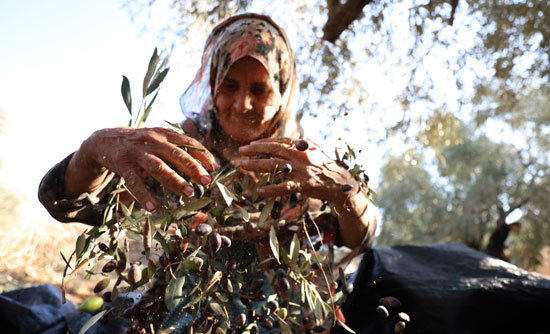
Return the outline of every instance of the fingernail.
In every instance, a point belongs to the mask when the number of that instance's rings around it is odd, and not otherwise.
[[[212,181],[211,177],[207,175],[204,175],[200,177],[200,181],[202,184],[203,185],[207,185]]]
[[[150,202],[146,202],[145,206],[147,210],[147,211],[152,212],[155,210],[155,206],[152,202],[148,201]]]
[[[249,145],[246,145],[239,147],[239,153],[241,153],[249,147]]]
[[[220,169],[218,168],[220,167],[217,162],[214,162],[212,167],[213,167],[214,170]]]
[[[184,188],[183,192],[189,197],[190,196],[194,193],[194,191],[193,187],[192,187],[188,185],[187,184]]]

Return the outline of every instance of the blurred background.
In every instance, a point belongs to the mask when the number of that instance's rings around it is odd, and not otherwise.
[[[550,4],[545,0],[492,1],[482,4],[472,0],[392,1],[349,0],[344,4],[331,0],[303,1],[227,0],[43,1],[34,0],[22,2],[0,1],[0,230],[0,290],[37,283],[60,285],[64,263],[59,252],[70,254],[84,225],[56,223],[38,203],[36,192],[41,179],[48,169],[72,152],[96,129],[127,125],[129,116],[120,94],[122,75],[129,77],[134,101],[142,100],[139,94],[148,61],[157,46],[170,67],[146,126],[160,126],[183,119],[178,100],[197,70],[206,36],[215,23],[230,15],[250,11],[270,15],[287,31],[297,57],[302,92],[300,115],[306,134],[334,157],[352,147],[374,190],[380,218],[375,246],[457,242],[482,251],[495,227],[520,220],[522,232],[507,239],[507,252],[515,265],[543,274],[549,275],[550,214]],[[92,293],[86,282],[70,284],[70,294],[76,300]]]

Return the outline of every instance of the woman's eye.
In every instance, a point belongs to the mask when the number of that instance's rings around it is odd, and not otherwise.
[[[228,91],[235,91],[238,89],[238,85],[234,82],[228,81],[224,81],[221,86],[222,89]]]
[[[252,94],[256,96],[261,96],[265,94],[267,90],[265,86],[252,86],[251,91]]]

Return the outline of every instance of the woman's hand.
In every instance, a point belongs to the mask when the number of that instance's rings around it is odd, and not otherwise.
[[[245,156],[256,158],[241,161],[241,166],[246,170],[257,172],[266,172],[283,171],[283,166],[290,164],[291,172],[285,174],[286,180],[280,184],[265,186],[258,189],[260,195],[266,197],[276,197],[299,192],[304,196],[331,201],[338,215],[339,226],[343,244],[351,248],[359,246],[364,239],[366,233],[373,234],[376,224],[375,213],[368,204],[368,200],[361,192],[358,183],[347,170],[334,161],[328,158],[318,147],[311,145],[305,150],[301,151],[296,148],[296,139],[286,138],[267,138],[252,142],[248,145],[240,147],[239,153]],[[258,158],[263,154],[267,154],[270,158]]]
[[[173,167],[177,168],[180,172],[188,176],[195,182],[206,185],[212,181],[207,170],[211,171],[219,168],[212,154],[193,138],[162,128],[110,128],[96,131],[83,143],[70,162],[65,175],[65,190],[68,196],[77,196],[83,192],[95,190],[109,171],[121,176],[125,179],[125,185],[129,191],[147,210],[152,211],[160,205],[145,183],[145,176],[150,175],[166,188],[180,195],[188,197],[193,193],[193,189],[186,180],[175,171]]]
[[[256,172],[266,172],[283,171],[286,181],[279,184],[266,186],[259,189],[259,194],[266,197],[275,197],[299,192],[305,196],[330,201],[336,205],[342,205],[350,194],[356,194],[359,190],[359,185],[347,170],[326,156],[318,147],[311,145],[304,151],[299,150],[295,147],[296,139],[286,138],[268,138],[252,142],[248,145],[240,147],[239,153],[255,159],[245,160],[241,162],[243,169]],[[263,154],[267,154],[269,159],[258,158]],[[290,173],[285,173],[288,166],[290,166]]]

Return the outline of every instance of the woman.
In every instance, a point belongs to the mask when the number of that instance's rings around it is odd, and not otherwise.
[[[222,163],[243,159],[240,166],[252,172],[271,172],[288,163],[293,167],[286,182],[259,188],[259,194],[267,198],[299,193],[304,196],[332,202],[337,213],[341,244],[355,249],[375,231],[375,218],[357,183],[347,170],[321,153],[320,149],[312,145],[305,151],[296,150],[294,143],[302,134],[295,118],[298,98],[298,87],[293,54],[284,31],[268,17],[252,14],[231,17],[217,26],[209,36],[202,58],[202,65],[191,85],[183,95],[180,102],[187,119],[182,126],[189,135],[181,135],[162,128],[147,129],[117,128],[98,130],[82,143],[80,148],[51,170],[42,181],[39,190],[39,199],[54,218],[64,222],[77,221],[92,225],[100,225],[104,207],[97,204],[106,193],[106,186],[115,174],[123,177],[132,196],[149,211],[155,211],[160,204],[147,185],[143,176],[145,171],[166,188],[187,198],[193,194],[193,187],[171,167],[176,167],[196,183],[207,185],[212,181],[208,171],[215,171]],[[263,154],[269,154],[270,159],[245,159]],[[183,150],[183,145],[200,147],[205,150]],[[340,189],[348,183],[353,189],[344,193]],[[78,196],[86,192],[91,195],[80,201]]]
[[[209,36],[202,58],[202,64],[195,78],[180,100],[186,119],[182,125],[186,136],[162,128],[146,129],[120,128],[98,130],[84,142],[78,150],[51,170],[41,183],[39,194],[41,201],[55,218],[61,221],[78,221],[96,226],[102,222],[103,208],[101,204],[105,198],[106,186],[115,174],[122,176],[131,195],[148,211],[154,211],[161,207],[159,200],[148,187],[144,175],[150,175],[166,188],[184,197],[192,196],[194,189],[173,167],[190,178],[194,184],[208,185],[212,180],[208,172],[228,163],[238,164],[245,170],[255,173],[272,172],[287,164],[293,167],[284,182],[258,188],[258,194],[265,198],[282,197],[301,192],[302,196],[331,202],[336,210],[340,244],[360,250],[374,233],[375,220],[367,199],[360,190],[357,182],[348,171],[336,162],[329,159],[315,146],[297,149],[295,144],[301,137],[301,130],[296,121],[298,86],[293,55],[285,33],[269,17],[252,14],[246,14],[233,17],[219,24]],[[178,313],[174,311],[165,319],[164,326],[186,326]],[[251,245],[241,243],[232,251],[244,253]],[[74,199],[84,192],[91,194],[85,200]],[[185,150],[185,145],[201,148]]]

